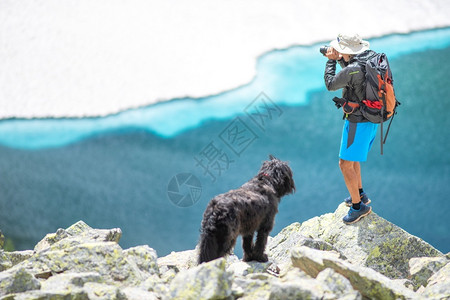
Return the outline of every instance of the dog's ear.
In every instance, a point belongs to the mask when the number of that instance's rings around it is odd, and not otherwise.
[[[270,161],[271,160],[276,160],[277,158],[272,155],[271,153],[269,156]]]

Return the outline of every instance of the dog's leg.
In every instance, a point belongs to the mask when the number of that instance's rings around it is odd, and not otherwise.
[[[252,235],[244,236],[242,238],[242,245],[244,254],[243,257],[243,261],[245,262],[253,260],[253,255],[252,251],[253,247],[253,233]]]
[[[255,244],[253,248],[253,260],[255,260],[259,262],[266,262],[268,261],[268,257],[264,252],[267,241],[268,236],[270,232],[270,229],[269,229],[264,228],[259,230],[257,236]]]
[[[237,237],[237,232],[229,227],[226,227],[226,229],[221,230],[221,234],[218,235],[218,251],[219,257],[222,257],[233,253]]]

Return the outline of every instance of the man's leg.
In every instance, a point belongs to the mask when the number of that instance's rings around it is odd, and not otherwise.
[[[348,190],[352,199],[352,203],[356,204],[360,202],[359,189],[361,185],[361,180],[360,167],[359,162],[348,161],[341,159],[339,161],[339,165],[345,181]]]
[[[343,219],[344,223],[348,224],[352,224],[358,221],[363,217],[367,215],[371,212],[371,207],[364,205],[361,201],[359,190],[358,186],[361,181],[360,170],[360,166],[356,166],[357,162],[340,159],[339,164],[348,190],[351,196],[352,202],[352,206],[349,211],[347,215]]]
[[[360,162],[354,162],[354,168],[356,175],[358,179],[358,189],[362,189],[362,184],[361,171]]]
[[[344,223],[348,224],[352,224],[358,221],[363,217],[367,215],[371,212],[371,207],[368,206],[361,202],[361,197],[359,190],[362,186],[360,161],[366,161],[368,152],[369,151],[375,136],[377,125],[369,122],[365,123],[353,123],[346,120],[344,125],[339,156],[340,158],[339,164],[351,199],[345,200],[346,204],[352,206],[347,214],[343,219]],[[369,203],[368,198],[365,203]]]

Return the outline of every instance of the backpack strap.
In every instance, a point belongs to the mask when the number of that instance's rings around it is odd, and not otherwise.
[[[342,107],[343,110],[345,114],[348,114],[346,115],[352,114],[355,110],[356,109],[360,107],[360,104],[356,102],[354,102],[346,101]],[[350,107],[351,109],[351,111],[346,111],[346,106]]]
[[[390,128],[390,127],[395,115],[395,112],[393,116],[392,116],[388,126],[388,128],[386,132],[385,139],[384,137],[383,144],[387,143],[386,142],[386,141]]]
[[[383,122],[384,124],[383,120],[380,125],[380,141],[381,155],[383,155],[383,144],[384,146],[383,139]],[[383,114],[383,109],[381,109],[381,112],[382,118],[384,117]]]

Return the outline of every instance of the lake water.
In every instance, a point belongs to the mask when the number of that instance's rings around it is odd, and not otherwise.
[[[343,122],[342,113],[335,108],[331,99],[340,93],[326,92],[323,82],[324,59],[318,52],[319,45],[272,51],[259,58],[256,77],[252,82],[237,89],[201,99],[179,99],[102,118],[35,120],[5,120],[0,122],[0,228],[14,243],[17,249],[30,249],[47,233],[82,220],[96,228],[120,227],[123,231],[121,244],[124,248],[146,243],[162,256],[174,251],[193,249],[197,243],[202,214],[210,198],[239,186],[252,177],[270,153],[291,163],[298,192],[285,198],[281,202],[272,236],[293,222],[302,222],[315,216],[333,211],[348,194],[338,166],[338,151]],[[396,94],[401,103],[381,157],[378,138],[366,163],[362,164],[364,188],[371,199],[374,212],[411,233],[423,239],[445,253],[450,251],[450,222],[447,215],[450,210],[450,155],[449,80],[444,64],[450,54],[450,28],[403,35],[394,35],[370,40],[373,50],[387,53],[394,75]]]

